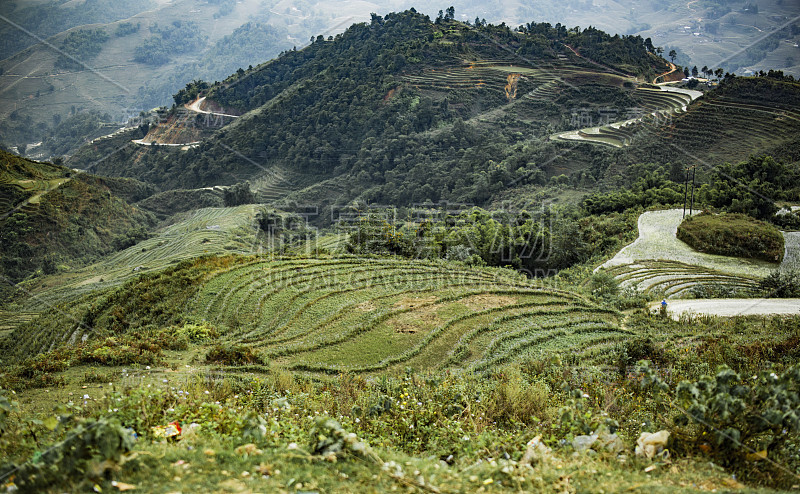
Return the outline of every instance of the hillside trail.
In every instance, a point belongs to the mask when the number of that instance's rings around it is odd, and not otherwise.
[[[202,114],[222,117],[235,118],[239,118],[239,116],[225,113],[203,110],[201,107],[206,98],[207,97],[201,97],[191,103],[184,105],[184,108],[192,112]],[[145,141],[141,139],[131,141],[136,144],[147,146],[179,147],[184,150],[198,146],[202,141],[195,141],[183,143],[167,143],[151,142]]]
[[[655,85],[659,85],[660,84],[656,81],[660,78],[670,74],[676,71],[677,67],[674,63],[670,62],[666,62],[670,65],[671,69],[668,71],[658,75],[654,78],[652,83]]]
[[[0,212],[0,220],[7,218],[31,204],[35,205],[40,203],[42,197],[47,194],[57,189],[62,185],[73,178],[58,178],[60,179],[45,180],[48,184],[46,189],[36,191],[32,195],[13,207],[7,211]]]

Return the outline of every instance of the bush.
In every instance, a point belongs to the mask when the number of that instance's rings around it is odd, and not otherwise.
[[[138,338],[139,335],[132,335],[128,338],[119,338],[109,337],[104,340],[89,347],[79,349],[75,356],[76,361],[82,363],[95,363],[103,365],[129,365],[133,364],[148,365],[154,365],[161,361],[162,355],[162,347],[151,338]]]
[[[64,440],[36,454],[33,459],[19,466],[13,465],[4,466],[0,472],[0,477],[5,478],[4,472],[15,470],[14,483],[22,492],[42,492],[64,483],[84,480],[95,481],[120,461],[121,457],[132,449],[134,441],[132,433],[113,420],[102,418],[97,420],[87,419],[68,432]]]
[[[699,251],[712,254],[759,259],[771,262],[781,262],[784,252],[784,240],[782,234],[774,226],[743,214],[733,213],[714,215],[705,212],[693,217],[687,217],[678,228],[677,237]]]
[[[800,297],[800,272],[794,270],[785,272],[775,271],[759,282],[758,289],[762,292],[765,297],[784,298]]]
[[[800,365],[795,365],[779,375],[769,370],[762,371],[750,378],[744,378],[726,366],[721,366],[714,376],[704,376],[696,382],[682,381],[677,387],[673,396],[667,398],[669,407],[674,413],[674,434],[677,448],[690,452],[703,452],[714,458],[720,464],[735,470],[745,469],[750,470],[752,461],[758,456],[774,458],[787,455],[786,446],[797,442],[800,429]],[[657,376],[648,363],[643,362],[640,369],[645,376],[643,383],[654,384],[657,389],[664,390],[668,388]],[[760,466],[763,475],[792,481],[782,469],[773,467],[774,462],[764,462]]]
[[[548,416],[548,410],[550,399],[550,388],[548,384],[540,380],[529,381],[524,378],[517,367],[509,367],[506,371],[493,376],[498,382],[493,388],[486,405],[486,417],[499,423],[506,424],[522,423],[527,424],[540,420]]]
[[[185,338],[194,343],[204,342],[217,337],[218,335],[217,331],[214,327],[210,326],[205,323],[196,324],[192,323],[187,323],[180,327],[172,327],[170,333],[179,338]]]
[[[205,359],[207,363],[215,363],[225,365],[235,365],[258,364],[262,363],[262,358],[251,347],[244,345],[239,345],[229,346],[217,345],[208,352]]]

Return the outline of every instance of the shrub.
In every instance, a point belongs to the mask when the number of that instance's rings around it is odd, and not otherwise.
[[[517,367],[508,367],[504,372],[496,374],[494,378],[498,381],[487,400],[486,409],[486,417],[499,423],[522,423],[529,424],[536,420],[540,420],[547,416],[550,398],[550,388],[547,383],[540,380],[527,381]]]
[[[187,323],[180,327],[175,327],[171,328],[171,333],[178,337],[186,337],[191,343],[197,343],[216,338],[218,336],[217,329],[204,323],[197,324],[191,323]]]
[[[225,365],[234,365],[257,364],[262,363],[262,358],[251,347],[244,345],[225,346],[221,345],[217,345],[208,352],[205,359],[207,363],[215,363]]]
[[[765,297],[783,298],[800,297],[800,272],[796,271],[787,271],[785,272],[775,271],[759,282],[758,287]]]
[[[673,422],[677,448],[692,452],[704,452],[723,465],[735,469],[750,469],[749,465],[756,456],[776,458],[787,454],[786,446],[797,442],[800,429],[800,365],[795,365],[779,375],[769,370],[762,371],[749,378],[744,378],[726,366],[721,366],[714,376],[704,376],[696,382],[682,381],[674,391],[674,396],[667,397],[667,404],[674,414]],[[668,388],[645,361],[640,368],[645,377],[643,384],[654,384],[657,389],[664,390]],[[765,462],[762,466],[764,474],[779,478],[786,475],[782,470],[774,468],[774,462]]]
[[[659,365],[665,364],[668,362],[666,354],[664,350],[656,345],[650,337],[640,337],[634,339],[626,340],[615,347],[615,359],[618,370],[622,376],[627,376],[629,372],[636,363],[643,360],[651,361]]]
[[[130,337],[117,339],[113,337],[109,337],[95,345],[79,349],[74,360],[81,363],[95,363],[103,365],[129,365],[133,364],[148,365],[154,365],[161,361],[162,355],[162,348],[153,339],[147,338],[138,339],[136,334]]]
[[[782,234],[772,225],[755,219],[743,214],[734,213],[717,215],[705,213],[699,215],[686,218],[677,229],[677,237],[698,251],[714,254],[739,257],[760,259],[772,262],[781,262],[784,252],[784,240]]]
[[[14,484],[24,492],[40,492],[70,482],[85,480],[94,481],[103,475],[106,470],[113,467],[133,446],[134,438],[130,431],[120,426],[117,421],[102,418],[85,420],[68,432],[64,440],[46,449],[40,454],[35,454],[32,460],[19,466],[13,465],[4,466],[1,474],[7,471],[15,469]]]
[[[592,275],[589,281],[588,287],[593,297],[599,300],[607,300],[615,298],[620,293],[619,285],[612,275],[606,272],[600,272]]]

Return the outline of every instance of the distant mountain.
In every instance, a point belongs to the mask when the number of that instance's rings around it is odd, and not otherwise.
[[[0,142],[36,159],[67,155],[88,140],[117,130],[122,123],[151,108],[170,103],[172,94],[193,79],[204,78],[212,81],[223,78],[237,69],[271,57],[298,44],[312,26],[298,28],[302,38],[293,38],[282,22],[267,23],[269,16],[257,7],[258,2],[250,0],[246,2],[182,0],[158,4],[147,1],[123,2],[104,0],[91,0],[66,7],[53,2],[10,10],[7,23],[0,21],[0,43],[9,46],[0,63]]]

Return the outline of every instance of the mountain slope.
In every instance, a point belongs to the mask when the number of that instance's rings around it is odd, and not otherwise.
[[[0,269],[4,293],[11,290],[11,285],[40,269],[47,273],[54,273],[61,264],[76,266],[107,253],[126,247],[147,236],[147,230],[155,223],[152,215],[133,206],[111,192],[115,190],[132,199],[141,198],[152,191],[142,184],[118,179],[107,179],[75,172],[62,166],[30,161],[0,150],[0,249],[3,253]]]
[[[569,126],[569,109],[579,105],[591,108],[610,107],[620,111],[636,103],[631,98],[637,76],[646,79],[665,70],[666,62],[649,53],[640,37],[611,37],[592,29],[582,31],[529,23],[517,32],[500,25],[475,27],[452,21],[433,23],[426,17],[410,11],[374,18],[370,24],[357,24],[328,41],[320,38],[304,50],[291,52],[251,70],[239,72],[208,90],[207,101],[246,113],[194,148],[178,153],[173,150],[126,148],[99,162],[114,149],[102,145],[84,149],[69,162],[76,167],[88,167],[101,174],[131,176],[157,183],[164,188],[229,184],[274,173],[278,166],[299,195],[289,199],[306,200],[303,188],[342,176],[362,185],[364,199],[403,203],[444,198],[482,203],[508,180],[540,170],[533,162],[552,162],[552,169],[577,167],[587,157],[580,155],[563,164],[549,158],[559,150],[543,142],[550,130]],[[391,184],[402,177],[417,194],[399,194]],[[494,165],[515,154],[513,163],[503,163],[501,171]],[[513,151],[514,144],[527,148],[521,154]],[[590,59],[588,55],[604,57],[601,64]],[[442,168],[452,170],[448,177],[439,172]],[[441,184],[427,180],[436,175]],[[496,184],[484,186],[487,178]]]

